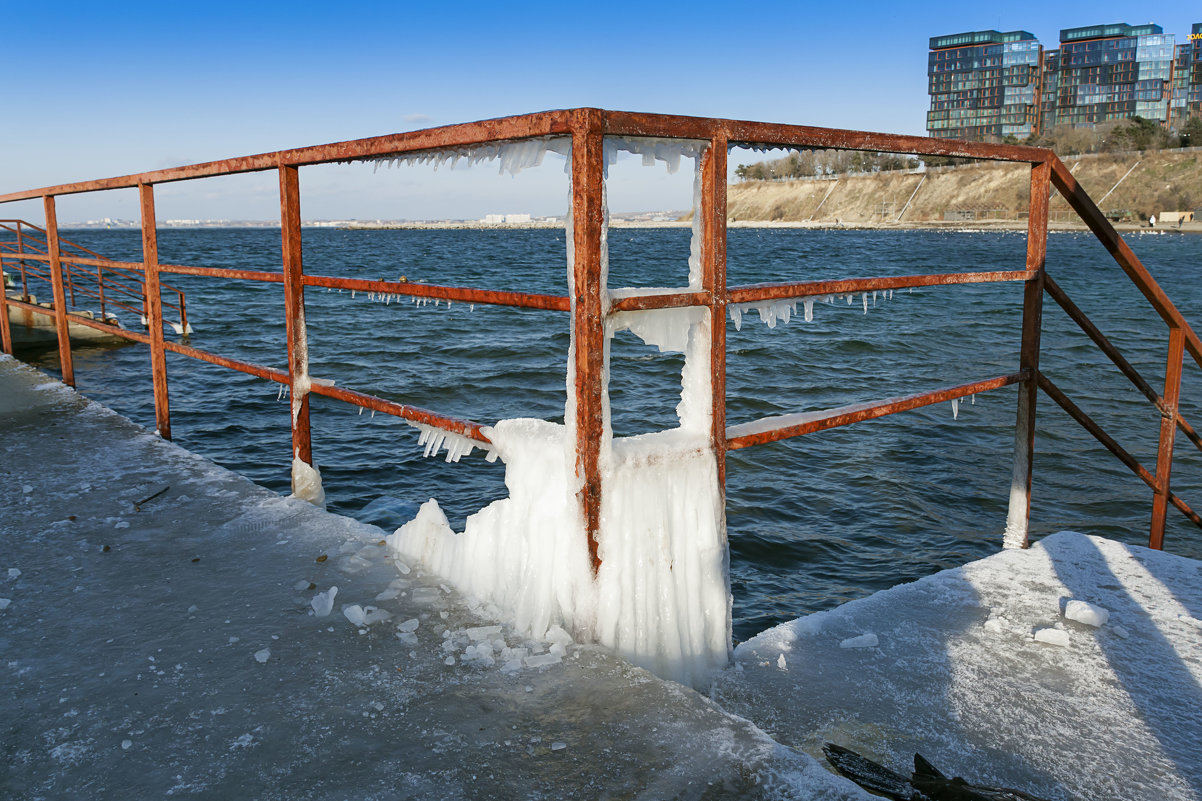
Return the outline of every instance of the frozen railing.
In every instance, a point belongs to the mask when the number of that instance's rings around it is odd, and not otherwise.
[[[1177,409],[1185,350],[1202,366],[1202,342],[1058,158],[1047,149],[765,123],[582,109],[545,112],[291,150],[1,195],[0,203],[41,198],[45,207],[46,263],[59,301],[66,285],[54,203],[63,194],[137,187],[141,204],[143,260],[121,266],[142,275],[148,292],[149,335],[111,331],[150,344],[157,430],[170,438],[165,350],[279,382],[291,391],[294,492],[320,497],[310,439],[309,396],[314,393],[406,419],[422,429],[425,443],[450,443],[457,455],[476,442],[505,461],[511,496],[472,516],[464,533],[455,536],[436,504],[429,504],[392,539],[398,554],[425,559],[467,591],[489,598],[537,635],[557,621],[667,675],[691,682],[728,657],[730,621],[725,520],[725,456],[731,450],[792,437],[1020,384],[1006,547],[1027,545],[1037,389],[1042,389],[1153,489],[1149,545],[1160,548],[1170,502],[1200,526],[1202,519],[1170,490],[1174,433],[1179,428],[1200,449],[1202,439]],[[731,146],[842,149],[1005,161],[1031,164],[1025,263],[1019,269],[728,286],[726,274],[727,158]],[[548,151],[566,156],[570,187],[567,244],[568,284],[565,296],[307,274],[301,251],[299,168],[328,162],[433,163],[495,159],[510,173],[538,163]],[[914,287],[999,282],[1024,284],[1021,352],[1013,371],[927,392],[821,411],[782,415],[726,426],[726,318],[754,308],[767,323],[827,297],[859,298]],[[336,288],[382,295],[515,306],[571,315],[565,425],[510,419],[492,427],[310,379],[303,293],[307,287]],[[270,169],[279,175],[283,272],[202,268],[159,263],[153,189],[161,183]],[[608,289],[606,169],[619,149],[643,155],[644,163],[694,161],[693,237],[688,285],[669,289]],[[1045,272],[1049,195],[1055,186],[1169,327],[1164,393],[1154,390]],[[287,370],[243,362],[162,338],[161,273],[283,283],[287,345]],[[1039,370],[1040,330],[1044,293],[1057,301],[1154,405],[1162,422],[1155,472],[1142,466]],[[625,327],[660,348],[685,352],[679,429],[635,437],[613,438],[608,419],[608,337]],[[69,341],[60,325],[59,349],[64,382],[73,383]],[[11,348],[5,313],[3,347]]]
[[[147,296],[138,265],[108,259],[60,235],[58,245],[65,299],[69,313],[80,310],[85,304],[94,304],[102,323],[111,324],[117,313],[124,313],[127,320],[135,319],[147,325]],[[45,229],[23,220],[0,220],[0,266],[10,278],[13,290],[19,288],[21,297],[12,304],[34,310],[30,300],[37,296],[37,289],[42,286],[53,294],[54,284],[49,254],[50,248]],[[174,302],[163,300],[163,308],[172,310],[174,319],[164,320],[177,334],[190,334],[184,292],[163,283],[161,289],[174,295]],[[73,317],[74,322],[81,323],[80,319]]]

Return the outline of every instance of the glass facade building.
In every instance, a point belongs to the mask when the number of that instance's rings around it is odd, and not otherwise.
[[[926,126],[933,136],[977,140],[1000,139],[1008,135],[1025,138],[1035,132],[1038,124],[1042,48],[1033,35],[1025,31],[1000,32],[989,30],[931,38],[928,66],[928,87],[931,103]]]
[[[1021,140],[1061,125],[1081,127],[1138,116],[1176,128],[1192,115],[1202,115],[1202,23],[1195,24],[1188,42],[1179,46],[1174,35],[1153,24],[1135,26],[1119,23],[1060,30],[1060,49],[1045,51],[1033,35],[1025,31],[978,31],[931,38],[928,65],[930,105],[926,125],[931,136],[975,140],[1001,140],[1011,135]]]

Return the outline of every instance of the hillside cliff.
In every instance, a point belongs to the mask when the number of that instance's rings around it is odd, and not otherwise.
[[[1012,220],[1025,217],[1028,204],[1030,168],[1024,164],[979,162],[964,166],[933,168],[921,173],[899,172],[841,176],[821,180],[745,181],[729,186],[728,211],[731,221],[891,224],[958,220]],[[1125,214],[1136,221],[1166,211],[1191,210],[1202,205],[1202,151],[1169,151],[1111,154],[1064,159],[1071,171],[1103,211],[1116,217]],[[1052,220],[1067,220],[1076,217],[1061,197],[1054,193],[1049,212]]]

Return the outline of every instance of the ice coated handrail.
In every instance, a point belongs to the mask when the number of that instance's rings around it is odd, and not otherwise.
[[[1179,428],[1201,449],[1202,439],[1178,410],[1185,350],[1202,366],[1202,341],[1057,156],[1043,148],[746,121],[621,112],[578,107],[287,150],[0,195],[0,203],[41,198],[45,211],[45,253],[27,258],[46,263],[54,291],[63,381],[74,383],[63,301],[73,264],[128,269],[144,275],[149,335],[123,331],[89,319],[77,322],[150,345],[158,432],[171,438],[164,352],[171,351],[290,386],[293,456],[312,466],[308,397],[315,393],[486,442],[481,425],[309,378],[303,288],[317,286],[566,312],[573,316],[576,469],[580,503],[594,568],[598,567],[597,538],[600,526],[600,443],[604,433],[604,358],[606,318],[620,312],[688,307],[707,309],[712,322],[710,361],[711,408],[709,443],[716,457],[720,488],[724,486],[726,451],[883,416],[1016,383],[1020,385],[1006,546],[1027,545],[1037,391],[1041,388],[1154,490],[1149,546],[1162,548],[1167,505],[1171,503],[1200,526],[1202,519],[1170,490],[1174,431]],[[842,149],[993,160],[1031,164],[1025,265],[1019,270],[728,286],[726,273],[727,161],[730,146]],[[298,172],[302,166],[443,152],[549,137],[570,137],[571,224],[574,271],[565,295],[544,295],[473,288],[305,275],[301,250]],[[1022,343],[1017,371],[953,387],[851,406],[763,419],[726,427],[726,320],[729,304],[773,302],[910,287],[1019,281],[1024,287]],[[603,196],[607,136],[698,140],[704,144],[700,158],[700,289],[604,297],[602,276]],[[163,183],[266,170],[277,172],[280,179],[282,271],[278,273],[161,264],[158,259],[153,186]],[[1060,192],[1170,328],[1164,393],[1154,390],[1046,273],[1048,203],[1053,187]],[[163,339],[160,273],[283,283],[288,355],[287,371],[239,361]],[[1042,300],[1048,293],[1154,405],[1162,420],[1156,468],[1149,472],[1044,375],[1039,366]],[[144,256],[140,262],[108,263],[92,255],[64,257],[56,219],[56,197],[119,188],[138,188]],[[12,352],[6,311],[0,317],[3,349]],[[5,296],[4,306],[23,306]]]

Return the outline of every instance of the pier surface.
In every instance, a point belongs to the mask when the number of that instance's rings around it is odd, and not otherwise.
[[[161,797],[330,799],[337,798],[871,798],[812,759],[824,740],[838,742],[905,772],[915,750],[946,772],[1051,798],[1198,799],[1202,785],[1202,563],[1068,532],[1046,539],[1028,551],[1004,553],[772,629],[737,648],[737,664],[716,677],[711,699],[632,667],[598,647],[571,644],[559,660],[552,642],[528,642],[494,620],[416,565],[398,567],[380,544],[386,532],[270,492],[181,449],[8,357],[0,356],[0,595],[0,750],[0,797],[117,799]],[[1110,613],[1100,628],[1069,620],[1063,614],[1068,599],[1087,601]],[[330,615],[313,615],[313,598],[338,586]],[[378,607],[389,619],[365,623],[347,605]]]

